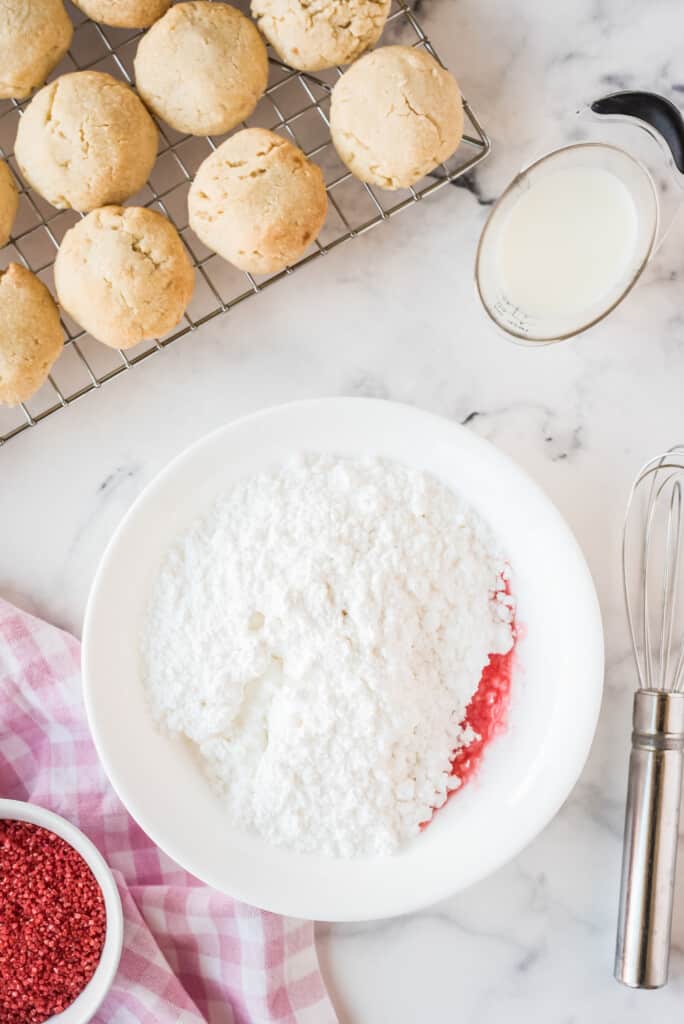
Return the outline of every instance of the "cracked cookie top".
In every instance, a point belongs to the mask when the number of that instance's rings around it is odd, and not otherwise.
[[[86,15],[94,20],[110,26],[125,28],[147,28],[163,15],[170,5],[171,0],[73,0],[76,6],[80,8]]]
[[[76,321],[96,339],[114,348],[126,349],[142,341],[160,337],[179,323],[191,298],[194,284],[194,271],[185,248],[174,226],[162,215],[146,208],[111,206],[93,211],[67,232],[60,247],[55,264],[55,284],[60,304]]]
[[[64,56],[72,41],[73,27],[62,0],[0,0],[0,98],[25,98],[38,86],[44,82],[48,75]]]
[[[255,26],[239,11],[226,3],[212,3],[207,0],[191,0],[173,6],[140,40],[134,63],[137,88],[150,109],[175,130],[194,135],[215,135],[229,131],[251,114],[266,88],[268,77],[268,63],[266,47]]]
[[[140,189],[147,180],[156,159],[158,135],[156,126],[140,99],[129,86],[107,74],[93,71],[82,71],[63,75],[40,90],[28,106],[19,124],[15,153],[21,172],[28,183],[51,204],[59,209],[72,208],[84,213],[105,204],[122,202]]]
[[[382,32],[390,10],[391,0],[252,0],[251,11],[262,32],[281,58],[291,66],[300,70],[317,71],[352,62],[377,42]]]
[[[341,159],[357,178],[387,189],[408,188],[450,156],[460,143],[463,131],[463,107],[459,88],[454,78],[426,51],[403,46],[380,47],[361,58],[337,82],[332,93],[330,121],[332,140]]]
[[[295,262],[304,252],[321,230],[327,211],[327,197],[322,172],[300,149],[276,133],[260,128],[249,128],[238,132],[227,140],[201,164],[190,191],[188,204],[190,225],[203,243],[242,270],[254,273],[274,273]]]
[[[47,287],[30,271],[14,262],[0,272],[0,401],[12,406],[25,401],[41,387],[63,347],[64,335],[57,307]]]

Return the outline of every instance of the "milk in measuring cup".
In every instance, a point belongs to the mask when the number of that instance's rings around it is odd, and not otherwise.
[[[497,259],[501,283],[509,301],[533,316],[561,316],[577,314],[591,307],[614,288],[634,258],[638,227],[635,205],[629,190],[616,175],[601,167],[577,165],[550,172],[530,182],[506,217],[498,239]]]

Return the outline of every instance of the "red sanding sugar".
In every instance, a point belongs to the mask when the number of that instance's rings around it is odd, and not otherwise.
[[[451,773],[462,784],[447,795],[450,800],[477,772],[487,746],[494,738],[505,730],[515,658],[515,647],[519,631],[513,623],[514,646],[505,654],[491,654],[487,665],[483,671],[478,687],[469,704],[462,723],[464,727],[469,726],[476,735],[475,739],[455,752],[451,765]],[[432,818],[420,825],[423,830],[431,823]]]
[[[452,774],[460,779],[462,784],[468,781],[477,771],[488,743],[505,728],[505,720],[509,702],[515,649],[515,645],[508,653],[502,655],[496,654],[490,655],[488,664],[484,670],[477,690],[469,704],[463,724],[471,727],[477,735],[477,739],[457,751],[452,762]]]
[[[103,895],[95,878],[85,861],[67,842],[46,829],[24,821],[0,820],[0,1024],[40,1024],[69,1006],[89,982],[101,957],[106,929],[106,914]]]
[[[460,780],[462,785],[469,781],[479,768],[486,747],[493,738],[504,731],[509,702],[517,641],[519,636],[519,628],[514,619],[512,623],[513,645],[506,654],[490,654],[488,664],[484,669],[477,689],[471,700],[462,724],[471,728],[477,738],[456,752],[452,761],[452,775]],[[500,594],[511,597],[510,583],[507,578],[504,582]]]

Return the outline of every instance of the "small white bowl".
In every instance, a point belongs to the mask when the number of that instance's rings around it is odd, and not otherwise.
[[[103,894],[106,911],[106,935],[101,957],[92,978],[73,1003],[60,1013],[49,1018],[46,1024],[87,1024],[99,1008],[110,988],[118,968],[123,944],[123,914],[119,893],[111,871],[101,854],[90,840],[69,821],[54,813],[37,805],[20,801],[0,799],[0,819],[24,821],[40,826],[54,833],[64,840],[81,855],[90,868]]]

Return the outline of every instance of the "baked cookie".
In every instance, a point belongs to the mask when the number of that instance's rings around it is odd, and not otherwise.
[[[67,51],[73,37],[73,27],[62,0],[42,0],[35,2],[28,0],[0,0],[0,98],[25,98],[38,86],[42,84]]]
[[[239,11],[226,3],[213,3],[208,0],[193,0],[175,5],[141,38],[134,62],[137,89],[151,110],[177,131],[197,135],[212,135],[226,133],[251,114],[268,84],[268,62],[266,48],[255,26]]]
[[[15,405],[25,401],[41,387],[63,348],[64,336],[57,307],[46,286],[30,271],[18,264],[12,262],[5,271],[0,271],[0,402]]]
[[[162,16],[170,6],[171,0],[72,0],[89,18],[109,26],[124,28],[147,28]]]
[[[327,210],[327,197],[322,172],[294,145],[273,132],[259,128],[249,128],[236,133],[227,140],[201,164],[190,190],[188,201],[190,226],[204,244],[242,270],[254,273],[272,273],[280,270],[297,260],[322,229]]]
[[[16,215],[19,201],[17,189],[12,174],[8,165],[5,161],[0,160],[0,247],[6,245],[9,240]]]
[[[67,232],[58,251],[54,269],[57,294],[60,304],[94,338],[113,348],[126,349],[144,340],[157,338],[175,327],[182,317],[193,293],[194,271],[184,246],[174,226],[163,215],[142,207],[108,206],[92,212]]]
[[[157,128],[143,104],[129,86],[107,74],[93,71],[81,71],[62,76],[41,89],[31,101],[19,123],[15,149],[15,155],[22,173],[28,183],[58,209],[72,208],[84,213],[104,204],[124,201],[144,185],[155,163],[158,141]]]
[[[269,0],[252,0],[251,11],[261,31],[281,58],[288,64],[300,70],[317,71],[352,62],[377,42],[382,32],[390,10],[392,0]]]
[[[426,51],[403,46],[390,46],[377,49],[361,58],[337,82],[332,93],[330,120],[332,140],[341,159],[357,178],[390,189],[408,188],[452,154],[460,142],[463,131],[463,109],[461,95],[455,79]]]

